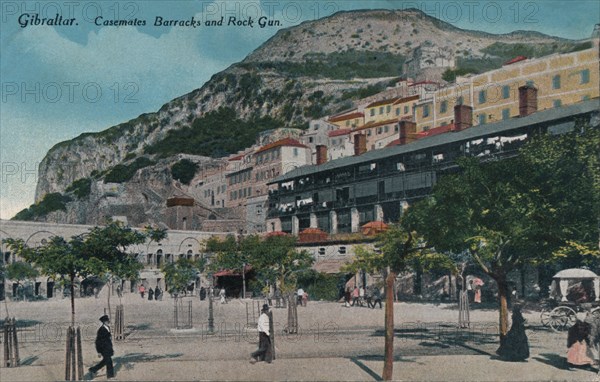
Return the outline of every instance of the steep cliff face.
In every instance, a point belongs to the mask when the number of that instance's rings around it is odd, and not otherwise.
[[[117,185],[105,184],[102,178],[117,166],[141,157],[149,147],[164,139],[170,131],[186,128],[199,118],[226,105],[232,108],[242,120],[269,115],[283,127],[302,126],[309,120],[352,107],[359,90],[369,86],[373,89],[384,89],[394,78],[403,75],[403,65],[417,47],[424,44],[456,56],[474,60],[488,57],[493,53],[489,49],[494,43],[567,44],[563,39],[522,32],[505,35],[497,35],[461,30],[417,11],[368,11],[342,12],[329,17],[282,30],[241,62],[215,75],[199,89],[168,102],[158,112],[146,114],[98,133],[84,134],[70,141],[59,143],[50,150],[40,164],[36,196],[37,203],[50,193],[63,193],[79,179],[93,179],[89,198],[69,202],[65,211],[50,213],[45,219],[62,222],[94,224],[105,215],[119,215],[119,211],[126,211],[137,220],[160,220],[165,198],[176,190],[166,162],[147,165],[128,180]],[[142,190],[152,190],[153,196],[144,195]]]

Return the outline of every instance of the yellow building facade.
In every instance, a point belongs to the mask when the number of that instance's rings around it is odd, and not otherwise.
[[[543,110],[564,105],[569,105],[589,99],[598,98],[600,94],[600,53],[597,40],[592,40],[592,48],[572,53],[552,55],[535,59],[522,59],[498,69],[481,74],[457,78],[456,83],[427,94],[415,107],[415,121],[417,125],[417,132],[426,131],[433,128],[454,123],[454,106],[459,103],[473,107],[473,125],[483,125],[519,116],[519,87],[532,84],[537,90],[537,110]]]
[[[362,126],[364,123],[364,114],[355,110],[355,111],[345,114],[331,117],[326,121],[331,124],[335,125],[342,129],[347,128],[356,128]]]

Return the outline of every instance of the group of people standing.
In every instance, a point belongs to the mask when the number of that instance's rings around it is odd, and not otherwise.
[[[308,293],[301,288],[299,288],[296,293],[297,301],[297,305],[300,305],[305,307],[307,306],[308,298]]]
[[[163,292],[161,288],[157,285],[155,289],[149,288],[148,291],[148,300],[155,300],[157,301],[162,300],[163,294]],[[142,299],[144,299],[145,298],[146,290],[145,286],[142,284],[138,287],[138,291]]]
[[[381,292],[379,288],[375,286],[368,287],[366,290],[362,287],[355,286],[354,290],[351,291],[350,287],[347,288],[344,295],[344,307],[363,306],[365,301],[368,307],[374,309],[377,303],[379,304],[379,308],[382,309],[382,299]]]

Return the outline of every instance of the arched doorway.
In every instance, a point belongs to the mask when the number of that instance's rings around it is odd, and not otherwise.
[[[105,284],[102,280],[97,277],[93,276],[85,279],[81,282],[81,290],[83,295],[87,297],[90,296],[94,296],[95,292],[99,292]]]
[[[160,249],[157,251],[156,258],[156,263],[157,267],[160,267],[162,263],[163,256],[163,252],[162,249]]]
[[[54,295],[54,291],[55,283],[53,279],[52,278],[48,278],[46,284],[46,294],[48,299],[52,298]]]

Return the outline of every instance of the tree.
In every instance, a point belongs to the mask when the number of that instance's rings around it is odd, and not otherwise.
[[[182,184],[189,185],[191,181],[194,177],[199,167],[198,164],[193,162],[188,159],[183,159],[171,166],[171,172],[173,179],[179,180]]]
[[[40,274],[37,270],[28,263],[19,261],[9,264],[6,268],[6,277],[11,280],[16,281],[18,285],[22,285],[22,282],[26,280],[34,279]],[[22,296],[25,298],[25,295]]]
[[[521,155],[529,170],[521,176],[525,181],[529,181],[535,198],[531,198],[529,206],[538,216],[536,224],[540,247],[546,254],[534,263],[560,263],[563,268],[585,266],[594,267],[599,271],[598,258],[600,203],[600,156],[597,151],[600,146],[600,126],[592,127],[586,121],[576,121],[575,131],[558,136],[545,135],[538,137],[523,149]]]
[[[290,236],[272,236],[262,239],[256,235],[250,235],[237,240],[232,235],[221,241],[217,238],[211,238],[207,243],[207,251],[216,253],[215,259],[210,263],[213,270],[226,269],[241,269],[244,264],[252,266],[263,280],[272,282],[279,287],[282,292],[292,292],[295,288],[298,274],[309,270],[314,260],[309,252],[296,250],[295,246],[297,238]]]
[[[310,271],[312,265],[314,260],[311,254],[306,251],[297,251],[295,245],[298,238],[286,235],[284,236],[271,236],[247,246],[250,256],[251,263],[258,271],[264,275],[265,279],[271,282],[275,285],[283,292],[291,292],[296,289],[297,279],[299,275]]]
[[[444,176],[434,188],[431,199],[408,208],[420,210],[419,215],[428,217],[421,231],[428,243],[440,251],[460,253],[466,250],[477,265],[496,282],[498,287],[499,319],[501,342],[508,330],[508,314],[507,303],[508,287],[507,276],[509,272],[527,264],[549,263],[572,256],[577,257],[579,265],[586,259],[597,259],[599,252],[597,248],[598,236],[597,226],[600,213],[600,187],[597,149],[600,145],[598,130],[588,128],[558,137],[544,136],[536,137],[524,147],[516,158],[481,163],[473,158],[458,159],[459,173]]]
[[[5,239],[6,243],[16,255],[39,268],[42,274],[52,277],[59,277],[63,285],[69,285],[71,298],[71,320],[73,327],[75,322],[75,280],[93,275],[102,277],[110,273],[132,278],[137,278],[138,273],[142,266],[133,255],[126,252],[127,247],[145,242],[148,234],[143,233],[124,226],[119,222],[109,220],[106,226],[91,228],[89,233],[78,235],[67,240],[59,236],[51,237],[46,243],[34,248],[27,246],[22,239]]]
[[[186,291],[189,284],[195,281],[197,274],[204,271],[206,264],[206,259],[203,258],[196,260],[189,259],[181,257],[175,262],[166,264],[162,267],[165,277],[165,282],[168,287],[168,292],[173,295],[177,295]]]
[[[361,269],[371,273],[382,272],[385,278],[385,329],[384,366],[382,376],[383,380],[393,380],[393,362],[394,318],[393,297],[394,283],[398,274],[411,268],[411,265],[428,255],[427,249],[419,239],[415,236],[414,232],[409,231],[400,225],[391,225],[388,230],[378,234],[374,250],[370,250],[365,247],[360,247],[356,250],[353,262],[344,269],[355,272]]]

